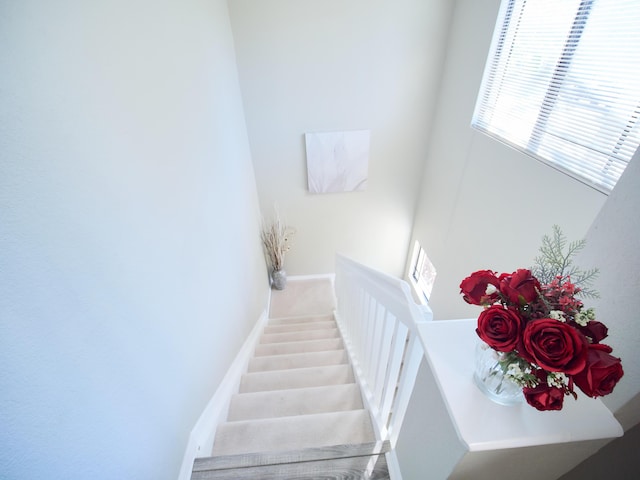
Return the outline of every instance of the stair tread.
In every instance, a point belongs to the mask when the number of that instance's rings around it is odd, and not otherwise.
[[[347,364],[331,365],[315,367],[310,367],[247,373],[242,375],[239,390],[240,393],[244,393],[260,391],[299,388],[317,386],[351,383],[355,383],[355,379],[351,366]]]
[[[260,338],[259,344],[283,343],[331,338],[340,338],[339,330],[335,328],[328,329],[324,329],[304,330],[291,332],[273,333],[264,333]]]
[[[346,384],[268,391],[244,393],[234,395],[231,399],[227,421],[234,421],[300,415],[364,409],[359,387],[355,384]]]
[[[289,342],[265,344],[258,344],[255,349],[254,354],[256,356],[274,355],[300,353],[317,351],[338,350],[343,349],[344,346],[341,338],[337,337],[335,338],[311,340],[307,340],[295,342]]]
[[[293,368],[300,368],[314,366],[318,366],[340,364],[348,363],[348,356],[346,350],[342,349],[338,350],[332,350],[276,355],[268,355],[253,357],[249,360],[248,371],[249,373],[261,371],[278,370]]]
[[[312,323],[320,321],[326,321],[335,320],[334,315],[329,313],[327,314],[299,315],[294,316],[280,317],[270,318],[268,321],[268,325],[286,325],[291,324]]]
[[[220,425],[217,430],[212,453],[214,456],[221,455],[267,452],[331,446],[345,444],[356,444],[376,441],[369,414],[365,409],[342,412],[335,412],[232,422],[227,422]]]
[[[264,329],[264,334],[282,333],[303,331],[310,330],[332,329],[337,328],[337,324],[335,320],[332,320],[296,323],[277,325],[266,325]]]

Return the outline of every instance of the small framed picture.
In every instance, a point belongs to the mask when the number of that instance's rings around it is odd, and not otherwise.
[[[370,130],[360,130],[357,131],[314,133],[305,133],[308,181],[308,188],[311,193],[347,192],[364,190],[367,182],[370,141]]]

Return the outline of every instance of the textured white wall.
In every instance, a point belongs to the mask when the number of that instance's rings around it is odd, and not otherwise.
[[[613,354],[622,358],[625,375],[612,394],[603,398],[604,403],[614,412],[626,429],[640,422],[640,324],[635,306],[640,292],[640,216],[637,211],[640,204],[640,152],[638,150],[586,235],[587,244],[576,260],[580,264],[599,267],[600,271],[596,285],[600,295],[598,299],[590,300],[588,304],[596,309],[597,317],[609,327],[609,337],[603,341],[613,347]]]
[[[609,327],[609,337],[604,341],[614,348],[613,354],[621,358],[625,374],[612,393],[603,398],[603,402],[613,411],[625,430],[625,435],[615,440],[564,476],[560,480],[578,480],[604,478],[610,473],[614,464],[617,478],[635,478],[640,467],[637,451],[640,434],[640,349],[640,326],[635,307],[640,286],[640,246],[638,238],[640,234],[640,217],[637,211],[640,200],[640,152],[638,150],[586,235],[587,245],[576,260],[582,264],[596,265],[601,269],[597,282],[600,298],[588,303],[596,309],[597,317]]]
[[[177,476],[189,433],[266,303],[268,288],[258,229],[259,207],[245,126],[226,2],[221,0],[105,1],[62,0],[57,2],[25,0],[0,5],[0,325],[0,478],[98,479],[173,479]]]
[[[282,214],[297,230],[292,250],[285,260],[285,268],[294,275],[333,272],[336,250],[393,275],[402,275],[407,254],[420,178],[427,150],[431,119],[444,55],[443,44],[450,19],[451,3],[445,0],[403,0],[391,2],[384,0],[230,0],[229,4],[248,128],[262,212],[269,217],[276,201]],[[304,136],[305,132],[329,132],[343,130],[371,130],[371,150],[367,188],[364,192],[319,195],[308,193]]]
[[[569,239],[580,239],[584,236],[607,197],[569,177],[472,129],[470,123],[499,6],[499,0],[458,0],[447,45],[447,52],[438,104],[414,227],[413,238],[421,243],[438,271],[430,302],[436,319],[463,318],[477,316],[477,309],[465,304],[459,294],[459,282],[475,270],[486,269],[509,271],[530,266],[538,252],[542,235],[551,233],[553,224],[559,224]]]

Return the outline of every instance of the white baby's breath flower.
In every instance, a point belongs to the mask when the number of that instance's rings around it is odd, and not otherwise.
[[[564,313],[560,310],[551,310],[549,314],[549,318],[557,320],[562,322],[566,322],[566,320],[564,316]]]
[[[589,308],[586,310],[578,313],[575,317],[575,321],[581,326],[586,326],[588,322],[595,319],[595,311],[593,308]]]
[[[509,376],[516,378],[521,376],[523,372],[522,371],[520,365],[517,363],[512,363],[508,366],[506,374]]]
[[[554,387],[563,388],[567,383],[567,377],[564,373],[558,372],[553,372],[548,374],[547,379],[547,384]]]
[[[584,314],[583,316],[582,312],[576,315],[575,318],[576,323],[581,326],[586,326],[589,321],[589,320]]]
[[[488,283],[485,292],[486,295],[492,295],[497,292],[497,289],[494,284]]]
[[[515,383],[521,386],[525,386],[526,384],[525,374],[528,372],[523,371],[519,363],[514,362],[514,363],[509,364],[505,373],[505,376],[510,379]]]

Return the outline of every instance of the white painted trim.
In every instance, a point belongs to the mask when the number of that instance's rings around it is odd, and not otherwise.
[[[383,432],[380,425],[376,420],[375,416],[378,412],[378,408],[372,397],[371,390],[367,382],[359,362],[354,352],[353,345],[347,329],[338,311],[334,310],[333,315],[341,335],[345,349],[348,355],[350,364],[360,391],[362,400],[366,410],[372,415],[372,425],[374,432],[377,441],[381,441],[386,438],[386,428]]]
[[[411,286],[411,290],[412,296],[415,302],[422,305],[428,305],[428,301],[425,297],[424,293],[416,281],[413,276],[413,272],[416,266],[416,263],[421,250],[425,250],[416,239],[411,257],[411,262],[407,265],[406,278],[407,283]]]
[[[329,273],[325,274],[321,274],[303,275],[296,275],[288,276],[288,280],[292,281],[301,280],[309,280],[316,279],[329,278],[332,282],[333,283],[335,279],[335,274],[333,273]]]
[[[250,358],[252,357],[256,346],[267,322],[268,317],[266,309],[261,315],[254,327],[239,351],[221,383],[202,413],[191,432],[179,474],[178,480],[190,480],[195,458],[210,456],[217,426],[226,420],[231,397],[238,391],[242,374],[246,372]]]
[[[386,458],[389,475],[390,480],[402,480],[402,476],[398,460],[395,449],[390,450],[392,451],[386,453]]]
[[[406,265],[405,274],[406,278],[409,279],[413,278],[412,272],[416,263],[420,248],[421,248],[420,243],[415,239],[410,259],[410,262]]]
[[[415,302],[424,305],[428,305],[427,301],[424,297],[423,293],[414,280],[411,274],[408,279],[408,282],[411,286],[412,296]]]

